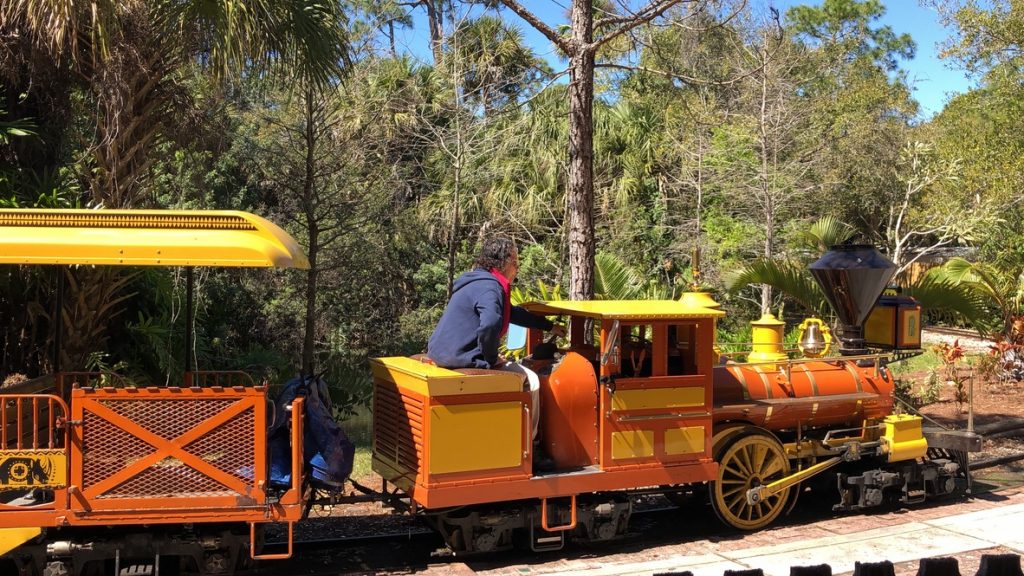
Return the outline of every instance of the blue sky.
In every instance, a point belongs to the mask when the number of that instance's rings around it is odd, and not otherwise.
[[[950,96],[967,91],[972,86],[964,72],[938,59],[939,45],[949,34],[939,23],[934,9],[921,7],[917,0],[883,0],[887,12],[880,23],[890,26],[897,34],[910,33],[918,47],[914,60],[902,62],[902,69],[906,70],[914,96],[921,105],[920,118],[927,119],[941,111]],[[509,10],[502,10],[501,15],[521,28],[526,40],[538,55],[547,59],[557,71],[566,66],[558,61],[549,41]],[[521,0],[523,5],[553,27],[566,23],[566,12],[572,0]],[[400,42],[411,52],[425,58],[430,58],[426,38],[426,25],[420,9],[414,12],[415,29],[406,33]],[[820,0],[750,0],[755,9],[765,6],[776,6],[780,11],[797,4],[819,4]]]
[[[890,26],[896,34],[910,33],[917,46],[915,58],[908,62],[902,62],[901,66],[907,73],[914,96],[921,105],[921,118],[928,118],[942,110],[950,96],[967,91],[972,85],[963,70],[939,59],[940,45],[950,34],[939,23],[937,14],[933,8],[921,7],[917,0],[885,0],[886,14],[881,20],[882,24]],[[774,4],[781,10],[793,5],[802,4],[817,5],[818,1],[802,2],[791,0],[775,0]]]

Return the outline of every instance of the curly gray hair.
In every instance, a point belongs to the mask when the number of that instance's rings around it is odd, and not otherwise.
[[[496,269],[501,269],[517,251],[514,241],[510,238],[503,236],[495,236],[485,239],[477,256],[474,263],[475,267],[487,270]]]

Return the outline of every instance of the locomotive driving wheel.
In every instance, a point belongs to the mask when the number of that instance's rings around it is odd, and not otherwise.
[[[747,494],[750,489],[767,484],[784,477],[790,473],[789,463],[782,445],[772,435],[758,429],[747,428],[728,435],[717,443],[714,450],[719,467],[717,479],[710,484],[711,502],[716,515],[726,524],[742,530],[756,530],[768,525],[778,517],[786,507],[790,492],[788,488],[754,503],[748,501]]]

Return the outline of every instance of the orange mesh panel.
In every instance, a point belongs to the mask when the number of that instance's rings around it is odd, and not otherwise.
[[[254,444],[253,431],[253,411],[249,409],[221,425],[209,433],[185,447],[191,453],[198,455],[216,467],[245,481],[251,480],[252,474]]]
[[[111,411],[167,441],[173,441],[241,401],[252,401],[238,398],[198,398],[166,399],[141,397],[136,399],[97,399],[96,404]],[[83,489],[94,487],[145,458],[154,456],[159,449],[86,407],[83,415],[82,438]],[[237,491],[177,458],[168,455],[93,497],[99,499],[220,496],[238,495]],[[184,446],[183,450],[193,456],[248,485],[253,483],[256,426],[254,409],[250,406]]]
[[[148,498],[187,496],[194,497],[232,495],[234,492],[215,481],[174,458],[166,458],[153,466],[97,498]]]
[[[150,431],[167,439],[174,439],[235,403],[233,399],[191,399],[187,400],[105,400],[98,402]],[[251,426],[248,432],[251,438]]]
[[[154,447],[95,414],[85,412],[82,426],[83,434],[83,488],[89,488],[124,468],[128,464],[155,452]]]

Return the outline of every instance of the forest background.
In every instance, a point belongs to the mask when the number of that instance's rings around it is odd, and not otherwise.
[[[925,298],[939,287],[954,288],[976,308],[951,304],[944,318],[1014,340],[1024,301],[1024,0],[934,2],[949,35],[942,56],[971,75],[977,87],[952,98],[936,116],[920,121],[903,64],[916,50],[913,40],[878,22],[886,9],[879,0],[831,0],[781,11],[736,0],[572,1],[563,25],[543,23],[515,0],[145,1],[6,0],[0,14],[0,207],[44,207],[236,209],[256,212],[282,225],[300,241],[312,262],[310,271],[200,270],[192,365],[205,369],[245,368],[275,384],[302,372],[324,373],[346,408],[367,403],[367,357],[421,352],[444,306],[453,277],[469,267],[482,233],[509,233],[521,246],[518,297],[672,297],[697,285],[712,291],[730,314],[720,327],[722,342],[749,340],[749,321],[770,309],[792,324],[822,304],[772,287],[800,286],[799,270],[835,238],[873,242],[897,264],[899,281]],[[183,273],[173,269],[119,270],[79,267],[64,271],[75,295],[64,307],[65,369],[116,369],[140,384],[179,380],[184,361]],[[0,270],[0,371],[9,378],[34,377],[51,367],[54,271],[7,266]],[[508,16],[511,10],[542,31],[565,58],[563,70],[538,57]],[[423,22],[430,64],[398,48],[395,35]],[[934,261],[949,248],[968,249],[969,260],[955,258],[923,284],[914,262]],[[590,82],[593,108],[580,107]]]

